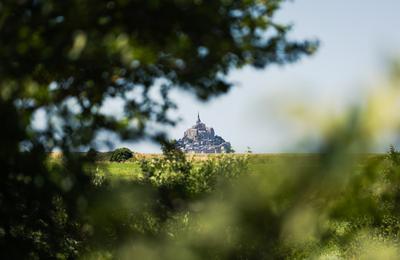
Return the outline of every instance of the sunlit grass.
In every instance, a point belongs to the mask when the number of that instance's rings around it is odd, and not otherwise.
[[[141,179],[142,175],[139,163],[130,161],[131,162],[125,162],[121,163],[115,162],[97,162],[95,166],[96,174],[101,174],[108,179],[114,180],[119,178],[127,180],[136,180]]]
[[[283,153],[278,153],[274,154],[249,154],[249,166],[250,172],[264,172],[289,165],[297,167],[300,169],[304,169],[312,167],[316,165],[319,159],[319,154]],[[143,177],[138,159],[134,159],[121,163],[117,162],[99,161],[95,163],[94,170],[108,179],[115,180],[119,178],[126,180],[137,180]],[[385,155],[379,154],[364,154],[358,156],[360,166],[369,161],[383,159]],[[191,155],[195,162],[197,161],[201,161],[215,157],[217,155]],[[162,156],[152,154],[150,158],[156,158]],[[231,156],[242,156],[241,154]]]

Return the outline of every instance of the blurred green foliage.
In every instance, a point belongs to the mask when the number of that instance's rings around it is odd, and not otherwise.
[[[392,145],[386,155],[363,155],[369,148],[374,136],[381,138],[380,129],[386,132],[391,130],[398,131],[400,125],[397,117],[390,113],[398,104],[400,93],[398,77],[391,77],[362,107],[355,109],[330,125],[323,142],[319,144],[318,153],[307,155],[277,155],[273,156],[251,155],[247,158],[233,155],[218,157],[210,156],[203,160],[193,161],[178,151],[165,149],[165,156],[141,162],[143,176],[131,182],[130,188],[123,190],[124,184],[107,184],[120,194],[119,202],[112,196],[113,207],[107,208],[107,199],[103,197],[103,204],[99,207],[108,212],[121,208],[118,212],[124,212],[116,222],[102,221],[103,224],[117,223],[134,227],[124,239],[114,240],[115,244],[106,248],[102,242],[88,250],[88,257],[144,258],[149,259],[352,259],[397,259],[400,252],[399,176],[400,170],[399,153]],[[109,230],[122,230],[116,224]],[[140,195],[127,195],[139,190]],[[97,234],[94,239],[102,238]]]
[[[265,156],[257,155],[232,155],[212,156],[202,160],[193,160],[189,157],[164,157],[149,159],[140,162],[142,175],[136,170],[132,172],[138,178],[115,180],[101,183],[101,187],[110,189],[110,194],[119,194],[107,198],[101,196],[101,203],[95,203],[93,231],[107,227],[109,233],[94,233],[92,238],[99,243],[88,249],[87,255],[96,258],[109,256],[126,259],[133,258],[160,259],[201,259],[205,258],[240,259],[285,259],[324,258],[387,259],[396,259],[399,252],[400,221],[398,211],[398,181],[399,165],[393,160],[392,151],[385,156],[347,154],[340,144],[338,154],[288,155]]]
[[[148,130],[148,124],[175,124],[166,114],[176,106],[169,98],[169,92],[175,88],[190,91],[203,100],[228,91],[233,86],[226,78],[228,71],[247,65],[262,68],[271,64],[283,64],[295,61],[302,56],[312,54],[318,45],[312,41],[292,41],[286,36],[291,27],[277,23],[273,16],[282,1],[275,0],[261,1],[220,0],[216,1],[162,0],[141,1],[135,0],[96,1],[92,0],[57,1],[53,0],[0,0],[0,117],[2,124],[0,131],[0,253],[10,259],[78,258],[89,244],[87,238],[93,233],[91,207],[99,194],[112,192],[99,186],[103,181],[86,171],[97,157],[85,156],[78,152],[97,147],[97,136],[102,133],[115,134],[121,139],[137,140],[145,135],[157,140],[163,139],[163,133]],[[112,116],[104,108],[105,101],[114,98],[124,100],[124,115]],[[55,150],[62,152],[61,163],[49,163],[48,154]],[[38,114],[43,116],[40,126],[35,125]],[[122,229],[113,235],[123,239]],[[151,94],[154,90],[159,93],[158,98]],[[93,185],[94,178],[98,184]]]
[[[0,150],[0,255],[7,259],[114,259],[289,259],[318,258],[395,259],[399,256],[400,203],[398,151],[393,147],[385,158],[372,158],[361,162],[358,154],[368,150],[368,145],[381,128],[395,128],[399,90],[398,65],[394,65],[389,92],[379,89],[372,99],[343,117],[338,124],[331,124],[312,164],[290,159],[264,167],[262,163],[250,165],[247,158],[227,155],[195,162],[166,145],[164,157],[140,161],[141,177],[108,180],[104,170],[107,164],[94,164],[95,157],[76,152],[96,145],[96,136],[103,131],[115,133],[123,139],[137,139],[146,136],[163,141],[162,133],[147,130],[151,123],[174,124],[166,113],[175,107],[168,94],[174,88],[189,90],[202,100],[226,92],[233,86],[226,78],[230,70],[248,65],[260,68],[273,64],[284,64],[313,53],[319,44],[311,41],[292,41],[288,39],[289,26],[276,23],[274,16],[283,0],[232,0],[100,1],[7,0],[0,3]],[[117,117],[109,115],[103,109],[106,99],[117,97],[124,101],[124,114]],[[36,113],[43,113],[46,119],[43,128],[33,124]],[[49,159],[49,152],[59,149],[63,153],[58,161]],[[159,99],[150,95],[152,89],[160,92]]]
[[[212,191],[220,179],[230,179],[247,172],[248,164],[248,160],[247,156],[223,155],[213,156],[204,160],[197,160],[190,158],[172,144],[167,144],[163,149],[163,156],[151,159],[143,159],[140,161],[141,173],[143,174],[144,180],[149,182],[153,186],[164,189],[168,193],[173,193],[182,199],[193,198],[204,195]]]

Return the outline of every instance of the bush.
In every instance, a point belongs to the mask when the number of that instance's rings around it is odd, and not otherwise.
[[[197,161],[192,159],[188,159],[185,154],[172,143],[167,143],[162,146],[163,156],[159,158],[147,159],[143,159],[139,162],[145,181],[158,188],[166,190],[173,191],[174,196],[178,196],[182,199],[198,197],[209,193],[213,191],[221,181],[234,179],[240,175],[246,173],[248,168],[248,156],[222,155],[210,157],[203,161]]]
[[[389,149],[389,151],[387,155],[388,158],[391,163],[395,165],[400,165],[400,152],[396,150],[394,146],[392,144]]]
[[[130,149],[126,148],[119,148],[115,150],[114,150],[110,158],[110,161],[115,162],[123,162],[133,157],[133,153]]]
[[[163,157],[148,160],[144,159],[140,161],[140,165],[141,169],[144,174],[146,179],[152,184],[156,186],[161,186],[176,187],[176,185],[184,185],[185,179],[189,174],[192,168],[192,162],[188,161],[185,154],[180,150],[176,147],[174,143],[165,143],[162,145]]]

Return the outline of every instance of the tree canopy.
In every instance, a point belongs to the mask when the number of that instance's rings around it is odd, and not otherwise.
[[[64,1],[48,0],[6,0],[0,2],[0,116],[2,124],[0,131],[0,167],[1,171],[0,204],[0,251],[6,248],[10,258],[22,256],[54,257],[59,252],[71,256],[78,248],[69,244],[75,239],[72,231],[77,228],[63,217],[76,218],[85,208],[85,196],[91,189],[86,186],[90,177],[82,174],[82,159],[71,152],[83,147],[91,146],[98,131],[109,130],[126,139],[137,139],[149,133],[146,127],[150,121],[169,125],[174,123],[167,115],[167,111],[175,106],[168,96],[171,89],[176,88],[192,92],[201,99],[206,100],[212,96],[225,93],[233,86],[225,77],[233,69],[249,65],[260,69],[272,64],[283,64],[296,61],[302,56],[312,54],[317,48],[318,42],[290,40],[287,35],[292,27],[275,21],[274,15],[284,0],[117,0],[111,1],[77,0]],[[123,98],[125,108],[123,117],[114,117],[103,112],[104,101],[113,97]],[[63,167],[49,168],[47,164],[48,153],[56,147],[64,152]],[[34,116],[39,110],[45,114],[46,125],[39,129],[33,126]],[[155,99],[149,94],[154,87],[159,90],[161,98]],[[158,137],[160,133],[150,133],[154,137]]]
[[[166,111],[174,105],[168,97],[169,89],[179,88],[191,91],[202,100],[226,92],[233,86],[225,77],[230,70],[247,65],[262,68],[271,64],[282,64],[295,61],[301,56],[313,53],[318,43],[311,41],[290,41],[287,36],[290,26],[276,22],[274,16],[283,0],[266,0],[242,1],[230,0],[208,1],[199,0],[103,1],[34,1],[22,0],[3,2],[0,6],[0,58],[2,65],[0,71],[1,96],[3,100],[19,100],[19,107],[31,111],[41,108],[51,109],[57,107],[56,113],[61,113],[64,120],[67,114],[79,112],[79,118],[64,127],[81,129],[75,144],[83,145],[90,142],[93,132],[100,128],[122,131],[125,137],[133,138],[144,134],[146,122],[172,123],[166,116]],[[101,113],[100,108],[106,98],[117,96],[125,99],[125,119],[119,122]],[[148,93],[157,81],[160,86],[161,100],[152,99]],[[65,105],[67,101],[80,108],[73,112]]]

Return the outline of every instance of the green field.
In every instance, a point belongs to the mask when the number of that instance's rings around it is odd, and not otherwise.
[[[268,170],[290,163],[291,165],[295,164],[299,167],[312,167],[313,163],[317,159],[317,155],[303,154],[256,154],[252,155],[249,155],[249,166],[250,170]],[[119,162],[97,161],[95,170],[96,169],[97,173],[102,174],[106,177],[113,180],[121,179],[130,180],[136,180],[143,177],[138,160],[134,158],[124,162]],[[195,163],[207,160],[207,158],[212,158],[217,156],[215,155],[196,155],[192,159]],[[157,158],[162,156],[161,154],[157,155],[152,154],[150,158]],[[243,156],[239,154],[234,156]],[[146,156],[141,156],[140,159]],[[190,158],[193,156],[187,156]]]
[[[110,179],[117,179],[136,180],[142,177],[142,175],[140,167],[138,163],[136,162],[125,162],[121,163],[115,162],[97,162],[96,165],[96,173],[101,174]]]
[[[311,168],[316,165],[316,164],[319,159],[319,155],[315,154],[299,154],[292,153],[288,154],[248,154],[249,160],[249,171],[260,171],[264,172],[288,166],[295,167],[299,169],[304,169]],[[134,158],[122,163],[116,162],[110,162],[102,157],[102,160],[96,162],[96,169],[98,173],[102,174],[106,177],[115,180],[119,178],[129,180],[136,180],[143,177],[138,160],[145,158],[158,158],[162,156],[161,154],[152,154],[148,156],[141,155],[136,159]],[[361,166],[369,161],[380,160],[384,158],[385,154],[364,154],[356,157],[360,165]],[[218,155],[202,155],[187,156],[194,161],[200,161],[215,157]],[[243,156],[243,154],[236,154],[235,156]]]

